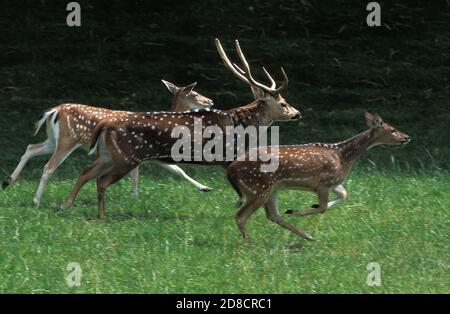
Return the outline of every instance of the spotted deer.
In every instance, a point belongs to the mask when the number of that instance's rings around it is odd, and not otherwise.
[[[347,198],[347,193],[342,184],[349,174],[354,162],[365,152],[370,148],[379,145],[404,145],[410,142],[410,137],[388,124],[383,122],[380,116],[366,113],[365,116],[369,129],[347,140],[332,144],[324,144],[318,143],[310,144],[277,146],[279,162],[277,170],[273,172],[260,172],[261,161],[235,161],[227,167],[227,176],[231,184],[240,197],[238,204],[239,210],[235,217],[236,222],[240,231],[245,239],[250,239],[246,227],[247,220],[259,207],[264,206],[267,218],[303,238],[309,240],[315,240],[311,236],[284,220],[280,215],[277,202],[277,195],[279,190],[296,188],[312,191],[318,195],[319,203],[306,210],[289,210],[285,213],[297,216],[304,216],[324,212],[331,207]],[[332,190],[336,195],[336,199],[328,201],[329,194]],[[274,150],[274,147],[269,146],[268,151]]]
[[[92,135],[94,130],[100,122],[108,120],[113,123],[125,117],[129,117],[131,113],[127,111],[120,111],[78,104],[61,104],[49,110],[43,114],[40,120],[36,123],[35,136],[42,126],[46,123],[47,140],[38,144],[29,144],[18,165],[12,174],[4,179],[2,186],[4,189],[16,181],[27,162],[32,158],[40,155],[53,154],[45,166],[38,189],[34,198],[34,203],[38,208],[42,194],[49,178],[71,153],[81,146],[88,146],[92,139]],[[213,104],[212,100],[194,91],[195,83],[189,85],[185,87],[179,87],[169,82],[163,80],[164,84],[174,96],[171,103],[170,111],[183,111],[202,108],[210,108]],[[163,167],[172,172],[185,178],[201,190],[206,191],[211,189],[197,182],[191,178],[180,168],[174,165],[164,164]],[[139,173],[137,167],[131,173],[133,192],[136,197],[138,194],[138,183]]]
[[[216,39],[215,44],[221,58],[226,67],[241,80],[252,88],[255,100],[247,105],[228,110],[219,110],[207,109],[173,113],[161,112],[151,112],[131,113],[113,123],[107,122],[103,123],[96,128],[91,145],[92,149],[96,148],[97,156],[96,161],[80,175],[72,191],[65,204],[66,209],[71,207],[81,187],[90,179],[97,178],[97,189],[99,217],[105,219],[104,194],[107,187],[119,180],[139,164],[148,160],[173,163],[174,159],[171,153],[171,148],[178,139],[171,136],[174,128],[183,125],[192,135],[195,131],[195,119],[201,119],[205,125],[217,127],[224,131],[226,127],[245,126],[251,125],[258,126],[268,126],[274,121],[296,120],[301,117],[300,112],[288,104],[280,94],[288,85],[288,77],[282,68],[284,81],[281,86],[277,87],[275,82],[267,71],[264,71],[272,84],[268,86],[256,81],[251,74],[249,65],[240,47],[239,42],[235,40],[236,50],[243,66],[243,70],[229,60],[222,47],[220,41]],[[190,163],[227,165],[230,161],[222,160],[206,161],[202,156],[201,160],[191,160]]]

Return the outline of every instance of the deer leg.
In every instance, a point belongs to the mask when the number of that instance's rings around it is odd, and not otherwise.
[[[90,179],[99,177],[103,175],[108,172],[111,168],[113,164],[112,157],[106,146],[104,135],[101,135],[97,146],[97,157],[95,161],[91,166],[84,170],[77,180],[69,196],[66,200],[65,205],[61,208],[70,208],[75,200],[80,190]]]
[[[328,207],[328,190],[324,191],[320,191],[318,194],[319,198],[319,206],[316,208],[309,209],[305,210],[287,210],[286,213],[295,216],[305,216],[320,213],[324,213]]]
[[[38,189],[36,193],[33,201],[36,207],[39,207],[41,197],[49,178],[59,166],[74,150],[80,146],[80,144],[72,143],[66,143],[62,145],[58,145],[55,151],[52,156],[48,162],[44,167],[44,169],[39,185]]]
[[[184,172],[184,170],[179,167],[175,165],[168,164],[160,161],[150,161],[154,164],[156,164],[168,170],[169,171],[174,174],[182,177],[188,181],[192,184],[198,189],[204,192],[212,191],[212,189],[206,186],[201,184],[193,179]]]
[[[239,196],[239,200],[236,202],[235,206],[236,208],[240,208],[245,202],[245,197],[241,191],[239,185],[235,183],[233,177],[228,174],[227,175],[229,182],[238,195]]]
[[[285,221],[281,216],[279,212],[276,192],[273,192],[265,204],[266,216],[268,219],[274,222],[282,227],[287,229],[306,240],[314,241],[314,238],[295,226]]]
[[[23,169],[29,160],[35,157],[40,155],[49,154],[53,152],[55,147],[54,142],[49,139],[39,144],[30,144],[27,148],[20,161],[13,173],[9,176],[8,176],[3,180],[2,187],[4,189],[15,182]]]
[[[244,239],[250,242],[250,237],[247,230],[245,225],[247,220],[257,209],[263,205],[266,199],[264,197],[252,198],[247,197],[248,202],[247,200],[246,202],[241,208],[236,215],[235,218],[236,223]]]
[[[97,180],[97,189],[98,209],[99,211],[98,216],[101,220],[106,218],[105,213],[105,207],[104,203],[105,199],[105,192],[108,187],[119,180],[134,168],[127,165],[122,166],[114,168],[99,178]]]
[[[341,185],[337,185],[333,190],[337,197],[333,200],[328,202],[327,208],[329,208],[337,204],[338,203],[347,199],[347,192],[343,186]],[[315,204],[311,206],[314,208],[318,208],[319,206],[319,204]]]
[[[130,172],[132,185],[132,193],[134,197],[138,198],[139,196],[139,167],[136,167]]]
[[[72,207],[73,203],[75,200],[81,188],[91,179],[101,176],[110,170],[112,163],[110,160],[106,160],[98,158],[89,168],[85,169],[82,173],[78,178],[69,196],[66,201],[64,206],[61,208],[68,208]]]
[[[347,192],[343,186],[342,185],[338,185],[333,190],[337,197],[333,200],[329,202],[328,203],[327,208],[329,208],[337,204],[338,203],[347,199]]]

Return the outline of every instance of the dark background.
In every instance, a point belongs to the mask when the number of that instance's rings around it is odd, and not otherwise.
[[[366,5],[371,1],[320,1],[308,0],[254,1],[80,1],[82,27],[66,26],[66,6],[69,1],[1,1],[0,9],[0,168],[8,173],[12,171],[28,143],[39,142],[44,136],[44,131],[36,138],[32,138],[33,124],[42,111],[63,102],[74,102],[127,110],[160,110],[168,107],[171,96],[161,83],[161,77],[183,86],[197,80],[197,90],[215,100],[216,109],[226,109],[252,101],[249,88],[236,79],[220,62],[213,40],[217,36],[234,59],[233,40],[238,38],[258,77],[264,79],[260,67],[265,66],[280,79],[279,67],[283,65],[290,78],[289,89],[283,94],[289,103],[303,112],[303,121],[280,124],[282,143],[330,142],[343,140],[365,129],[364,110],[380,114],[385,120],[412,136],[413,141],[403,150],[377,148],[365,155],[360,167],[375,167],[390,171],[420,172],[448,170],[450,107],[450,5],[448,1],[380,1],[382,27],[367,27],[366,22]],[[81,151],[74,154],[56,173],[70,175],[79,171],[89,158]],[[37,158],[22,176],[38,177],[41,173],[42,158]]]

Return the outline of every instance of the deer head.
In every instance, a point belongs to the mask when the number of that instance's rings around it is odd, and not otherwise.
[[[164,80],[161,80],[167,88],[174,96],[170,110],[171,111],[185,111],[189,110],[196,109],[210,108],[213,104],[212,100],[198,93],[193,90],[197,83],[195,82],[187,86],[183,87],[179,87],[172,83]]]
[[[382,118],[378,115],[373,115],[367,112],[365,114],[366,121],[368,125],[371,129],[373,141],[374,144],[371,146],[378,145],[404,145],[410,142],[410,137],[406,134],[400,131],[387,123],[383,122]]]
[[[242,51],[238,40],[235,40],[235,44],[237,53],[244,69],[242,69],[237,65],[229,60],[221,44],[219,39],[215,38],[216,47],[221,58],[226,67],[241,80],[246,83],[251,87],[255,100],[261,103],[261,105],[265,107],[265,113],[274,121],[296,120],[301,118],[300,112],[290,105],[286,101],[280,93],[287,88],[288,82],[288,78],[283,68],[281,70],[284,80],[281,86],[276,87],[276,82],[265,68],[263,66],[263,71],[268,78],[271,84],[270,86],[262,84],[254,79],[251,73],[249,64]]]

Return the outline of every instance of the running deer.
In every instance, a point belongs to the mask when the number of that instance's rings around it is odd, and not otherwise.
[[[197,118],[208,126],[214,126],[220,130],[224,130],[228,127],[245,126],[268,126],[274,121],[296,120],[301,117],[300,112],[288,104],[280,93],[287,87],[288,81],[286,73],[282,70],[284,81],[282,85],[277,88],[275,82],[268,72],[264,70],[271,83],[271,87],[258,82],[252,77],[249,66],[237,40],[235,42],[236,50],[244,68],[243,70],[229,60],[224,51],[218,39],[214,43],[225,66],[229,69],[241,80],[252,88],[255,100],[247,105],[224,111],[208,109],[177,113],[151,112],[131,113],[115,122],[103,123],[96,128],[91,145],[92,151],[96,147],[97,155],[97,160],[80,175],[70,195],[65,204],[66,209],[71,207],[81,187],[90,179],[97,178],[97,189],[99,217],[105,218],[104,196],[106,188],[120,179],[143,161],[151,160],[162,163],[167,162],[171,163],[175,161],[171,153],[171,149],[178,139],[172,137],[172,131],[175,127],[182,126],[191,134],[195,133],[195,122]],[[202,154],[201,160],[191,159],[190,163],[227,165],[231,160],[221,159],[207,162]],[[207,142],[206,138],[202,136],[203,144]],[[191,147],[196,147],[195,141]],[[195,154],[193,149],[190,155]]]
[[[107,120],[113,123],[130,115],[131,113],[127,111],[120,111],[101,108],[78,104],[62,104],[45,112],[36,124],[35,136],[41,127],[46,123],[47,140],[38,144],[30,144],[13,173],[5,178],[2,184],[3,190],[16,181],[27,162],[32,158],[41,155],[52,154],[51,158],[45,166],[38,189],[34,198],[34,204],[38,208],[43,191],[49,178],[54,172],[72,152],[81,146],[88,146],[92,139],[92,135],[94,130],[99,123]],[[172,100],[170,110],[173,111],[182,111],[203,108],[210,108],[213,104],[212,100],[193,91],[196,83],[191,84],[185,87],[179,87],[169,82],[163,80],[164,84],[174,96]],[[185,178],[201,190],[206,191],[211,189],[197,182],[191,178],[180,168],[174,165],[162,165],[167,169],[172,172]],[[136,197],[138,194],[138,167],[131,172],[133,192]]]
[[[332,144],[324,144],[318,143],[312,144],[277,146],[269,146],[268,151],[275,151],[279,159],[279,166],[275,172],[261,172],[260,167],[262,163],[258,161],[234,161],[227,169],[227,176],[231,184],[240,197],[238,204],[239,210],[235,217],[236,222],[244,238],[249,240],[249,235],[246,228],[246,221],[259,207],[264,206],[267,218],[303,238],[309,240],[314,240],[311,236],[284,220],[280,215],[277,202],[277,195],[279,190],[285,188],[290,189],[295,188],[308,190],[317,194],[320,202],[305,210],[289,210],[285,213],[297,216],[304,216],[319,213],[323,213],[329,208],[347,198],[347,193],[342,184],[347,177],[355,161],[370,148],[377,145],[404,145],[410,142],[410,137],[388,124],[383,122],[380,116],[366,113],[365,116],[369,129],[347,140]],[[336,199],[328,201],[329,194],[332,190],[336,195]]]

